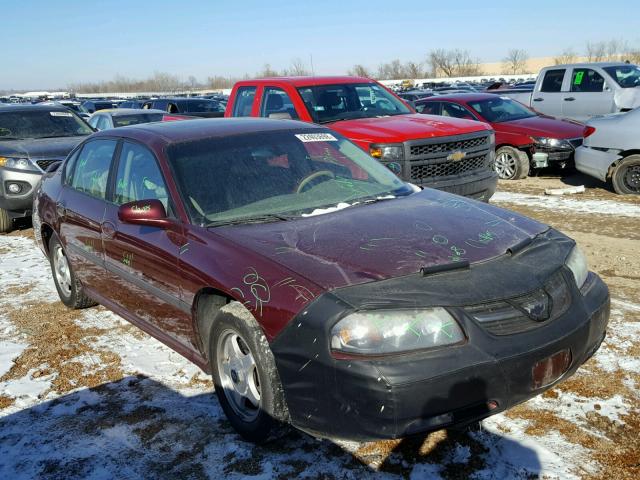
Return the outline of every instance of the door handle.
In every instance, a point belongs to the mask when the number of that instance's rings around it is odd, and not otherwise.
[[[115,235],[116,231],[115,226],[113,223],[106,221],[108,222],[103,222],[101,225],[101,231],[104,236],[109,239],[113,239]]]
[[[66,215],[66,210],[65,206],[61,203],[57,202],[59,203],[56,203],[56,212],[59,218],[60,217],[65,217]]]
[[[564,98],[564,101],[573,101],[576,99],[573,97],[568,97]]]
[[[537,102],[544,101],[544,99],[540,97],[536,98],[534,98],[533,101]]]

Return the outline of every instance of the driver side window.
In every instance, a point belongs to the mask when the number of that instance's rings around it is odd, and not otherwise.
[[[115,181],[114,202],[119,205],[134,201],[156,199],[162,202],[167,212],[169,212],[169,197],[165,182],[154,155],[146,148],[140,145],[124,141],[122,148]]]

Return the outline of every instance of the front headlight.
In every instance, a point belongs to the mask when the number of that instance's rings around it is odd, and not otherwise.
[[[392,161],[399,161],[404,159],[404,147],[401,145],[395,145],[375,144],[370,146],[369,151],[371,156],[379,160]]]
[[[565,264],[573,273],[578,288],[582,287],[586,280],[589,272],[587,260],[581,249],[577,246],[575,246],[567,258]]]
[[[31,162],[28,158],[6,157],[0,157],[0,167],[12,168],[14,169],[32,171],[39,171],[37,166]]]
[[[331,331],[331,346],[332,350],[353,354],[368,355],[385,355],[456,344],[464,341],[465,336],[457,322],[444,308],[437,307],[427,309],[411,310],[368,311],[358,312],[349,315],[334,325]]]
[[[535,145],[548,148],[568,148],[568,149],[572,148],[570,143],[568,141],[554,138],[544,137],[537,137],[533,136],[535,137],[531,137]]]

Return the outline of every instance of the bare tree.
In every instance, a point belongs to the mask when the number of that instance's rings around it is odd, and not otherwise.
[[[503,73],[511,74],[515,75],[519,73],[526,73],[527,66],[528,54],[525,50],[519,49],[510,49],[506,57],[503,58]]]
[[[396,59],[388,63],[381,64],[378,68],[377,78],[382,79],[402,79],[408,76],[400,60]]]
[[[472,58],[467,50],[460,50],[458,49],[452,50],[437,49],[430,52],[428,61],[431,66],[432,74],[437,77],[440,76],[452,77],[457,76],[470,76],[479,75],[481,70],[479,66],[479,60]]]
[[[256,77],[260,78],[269,77],[275,77],[280,75],[279,71],[274,70],[269,63],[266,63],[260,72],[256,74]]]
[[[568,64],[577,62],[577,56],[575,52],[570,48],[564,50],[560,55],[554,57],[554,61],[555,65]]]
[[[303,62],[301,58],[297,57],[292,60],[290,69],[289,74],[295,76],[309,76],[310,74],[309,70],[306,68],[306,64]]]
[[[404,70],[407,77],[411,79],[415,79],[423,77],[422,65],[420,63],[416,63],[411,61],[405,63]]]
[[[373,76],[371,72],[364,66],[360,64],[355,64],[348,72],[348,74],[352,76],[356,76],[370,78]]]
[[[440,76],[440,73],[447,77],[452,77],[455,73],[455,64],[453,51],[449,51],[442,49],[431,50],[429,54],[429,62],[431,65],[431,69],[436,77]]]
[[[602,42],[587,42],[586,47],[586,54],[588,62],[599,62],[603,61],[606,57],[607,53],[607,46],[606,42],[600,41]]]

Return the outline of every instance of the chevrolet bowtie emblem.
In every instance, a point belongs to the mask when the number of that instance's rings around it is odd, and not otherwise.
[[[457,151],[452,153],[447,156],[447,160],[454,161],[459,161],[466,157],[466,152],[461,151]]]

